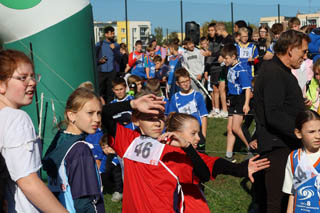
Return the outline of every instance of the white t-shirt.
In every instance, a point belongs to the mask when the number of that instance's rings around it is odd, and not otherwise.
[[[16,183],[20,178],[25,177],[34,172],[38,172],[41,167],[41,163],[40,144],[35,132],[33,124],[29,116],[22,110],[6,107],[0,110],[0,150],[5,160],[11,178],[6,188],[6,199],[8,200],[9,208],[9,212],[24,212],[28,213],[39,212],[25,196]]]
[[[293,175],[292,171],[290,155],[289,154],[288,158],[285,171],[285,177],[283,186],[282,191],[287,194],[292,194],[293,182]],[[307,156],[309,161],[312,165],[316,163],[320,156],[320,151],[318,151],[318,152],[310,154],[305,153],[307,154],[305,155]]]

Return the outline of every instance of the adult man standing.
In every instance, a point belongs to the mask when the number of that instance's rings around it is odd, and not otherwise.
[[[119,44],[115,42],[115,35],[113,26],[109,26],[104,29],[105,40],[101,41],[96,44],[96,55],[98,67],[98,74],[100,94],[108,104],[113,98],[112,95],[112,81],[116,76],[116,74],[119,70],[121,57],[120,52],[120,48]]]
[[[298,69],[307,57],[309,38],[305,33],[289,30],[281,35],[274,47],[275,54],[272,60],[263,63],[255,83],[254,95],[258,143],[258,148],[261,155],[268,158],[272,165],[264,171],[264,177],[265,193],[260,193],[266,196],[261,201],[260,208],[261,212],[265,211],[274,213],[285,212],[287,200],[288,199],[282,191],[282,187],[284,179],[285,169],[287,158],[290,152],[301,145],[294,134],[295,120],[298,113],[305,109],[304,101],[301,90],[296,79],[291,73],[291,69]]]

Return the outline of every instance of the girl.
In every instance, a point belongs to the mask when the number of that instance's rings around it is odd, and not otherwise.
[[[307,101],[307,106],[308,106],[313,110],[318,111],[319,107],[320,99],[319,101],[319,96],[320,72],[320,59],[319,59],[313,64],[312,68],[313,72],[313,78],[309,81],[307,82],[303,91],[305,92],[304,97],[306,97]]]
[[[211,177],[211,181],[215,179],[217,175],[221,174],[232,175],[238,177],[249,177],[252,182],[254,182],[252,174],[265,168],[269,167],[269,162],[267,159],[255,160],[260,156],[258,155],[250,159],[239,164],[235,164],[228,161],[222,158],[209,156],[199,153],[201,157],[207,165],[210,171]],[[184,139],[186,141],[190,142],[193,147],[196,148],[200,140],[199,135],[200,127],[197,119],[191,115],[180,113],[171,113],[168,118],[167,123],[167,132],[159,137],[159,140],[163,140],[166,138],[171,138],[168,143],[169,145],[180,146],[175,141],[175,137],[179,137]],[[184,194],[185,202],[185,212],[210,212],[209,208],[206,202],[203,192],[200,190],[197,179],[194,180],[192,184],[188,183],[181,183]]]
[[[138,212],[183,212],[183,195],[181,188],[180,182],[187,183],[192,183],[193,173],[202,181],[207,181],[209,178],[209,170],[189,142],[176,135],[174,142],[180,145],[183,149],[159,143],[157,139],[162,133],[164,126],[164,116],[163,111],[165,102],[160,98],[153,95],[149,95],[141,96],[146,93],[138,94],[142,97],[129,101],[110,104],[103,109],[102,123],[110,136],[108,143],[124,161],[124,181],[123,202],[122,211],[131,213]],[[122,111],[133,110],[132,119],[135,125],[139,127],[139,131],[137,130],[133,131],[113,122],[112,116]],[[180,206],[178,200],[182,200]],[[186,165],[194,165],[194,167]]]
[[[104,207],[103,198],[101,192],[101,185],[94,158],[88,143],[84,141],[86,134],[94,134],[100,125],[101,117],[101,110],[102,106],[99,98],[91,91],[84,88],[78,88],[68,98],[64,115],[67,128],[59,130],[48,149],[43,161],[45,170],[47,171],[49,179],[49,187],[59,199],[62,204],[66,207],[69,212],[105,212]]]
[[[303,148],[295,150],[289,155],[285,172],[285,178],[282,191],[287,194],[289,194],[289,198],[287,212],[320,212],[319,196],[320,184],[319,180],[320,166],[319,161],[320,163],[320,116],[315,111],[307,110],[298,114],[296,119],[295,134],[302,142]]]
[[[15,50],[5,50],[0,52],[0,146],[0,150],[6,164],[10,176],[7,181],[5,189],[6,199],[8,203],[8,212],[26,212],[30,213],[42,211],[45,212],[67,212],[63,207],[56,199],[39,177],[38,173],[41,167],[41,158],[39,146],[39,141],[36,136],[35,130],[30,117],[23,111],[19,108],[31,104],[37,83],[41,79],[33,72],[33,64],[29,58],[23,53]]]

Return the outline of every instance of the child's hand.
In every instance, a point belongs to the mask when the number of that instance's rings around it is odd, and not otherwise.
[[[260,156],[261,155],[257,155],[253,157],[249,160],[248,167],[248,176],[251,182],[253,183],[254,181],[253,175],[254,173],[267,168],[270,167],[270,161],[266,158],[262,158],[264,159],[257,160]],[[255,159],[256,161],[254,161]]]
[[[250,109],[249,105],[246,105],[246,103],[243,107],[244,116],[245,115],[247,115],[250,110]]]
[[[257,139],[254,140],[250,142],[249,141],[249,145],[252,149],[256,150],[258,147]]]
[[[190,143],[188,142],[184,139],[176,134],[177,133],[171,132],[166,132],[158,137],[158,141],[161,141],[159,142],[164,143],[172,146],[184,148],[188,147]]]
[[[307,99],[306,98],[304,102],[305,106],[308,106],[306,107],[311,108],[312,104],[312,101]]]
[[[249,59],[248,57],[248,61],[251,62],[254,60],[251,56]]]

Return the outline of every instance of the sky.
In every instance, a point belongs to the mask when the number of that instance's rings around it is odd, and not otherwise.
[[[287,16],[295,16],[297,12],[304,13],[313,13],[320,10],[320,2],[315,0],[272,0],[264,1],[258,0],[254,1],[250,0],[233,0],[234,21],[242,19],[252,24],[259,25],[259,17],[272,16],[278,16],[278,4],[280,4],[280,15]],[[128,12],[128,20],[137,21],[151,21],[152,29],[153,31],[155,27],[162,27],[164,32],[168,29],[169,32],[180,32],[181,25],[180,18],[180,0],[127,0]],[[183,4],[183,21],[195,21],[201,25],[205,22],[213,20],[224,21],[231,21],[231,1],[207,0],[182,0]],[[93,8],[94,21],[110,21],[125,20],[125,0],[90,0]]]

